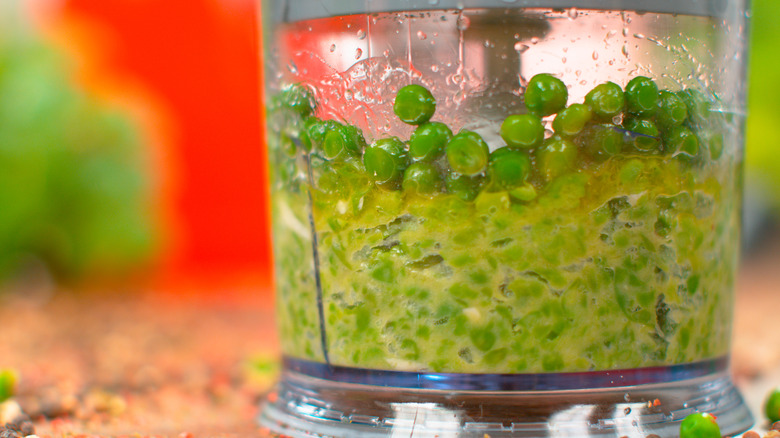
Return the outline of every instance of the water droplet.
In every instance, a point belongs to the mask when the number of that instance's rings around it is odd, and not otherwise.
[[[623,397],[626,402],[630,401],[630,396],[627,392]]]
[[[573,20],[577,18],[579,13],[577,9],[578,8],[572,7],[567,12],[568,17]]]
[[[561,61],[562,61],[563,64],[566,64],[567,60],[566,56],[565,58],[564,56]]]
[[[628,407],[624,409],[624,413],[625,415],[629,415],[631,413],[631,409],[632,408]]]
[[[460,31],[464,31],[468,29],[470,25],[470,20],[468,17],[461,14],[458,18],[457,21],[457,29]]]
[[[383,56],[385,57],[389,57],[390,53],[389,49],[387,49],[383,51]]]
[[[617,33],[617,31],[613,29],[607,32],[606,37],[608,39],[614,37]]]
[[[644,39],[646,37],[643,34],[639,33],[635,33],[633,34],[634,38],[640,39]]]
[[[361,40],[362,40],[366,38],[366,34],[365,30],[361,29],[360,28],[357,32],[357,38]]]
[[[529,46],[524,44],[520,42],[518,42],[514,44],[514,50],[520,53],[524,53],[526,51],[530,48]]]
[[[595,61],[598,60],[599,56],[598,52],[597,51],[593,51],[592,55],[592,59]]]
[[[568,51],[568,47],[565,47],[561,50],[565,53],[569,52]]]
[[[434,72],[438,72],[439,70],[439,66],[435,64],[431,66],[431,70]]]
[[[627,45],[623,45],[622,49],[621,50],[622,54],[626,57],[630,56],[629,55],[628,53],[628,49]]]
[[[427,37],[426,33],[421,30],[420,29],[417,33],[417,37],[421,40],[425,40]]]
[[[627,36],[628,36],[629,31],[627,27],[625,27],[622,29],[622,33],[624,37]]]
[[[361,58],[363,53],[362,49],[361,48],[357,48],[355,52],[355,58],[356,60]]]
[[[539,38],[537,37],[532,37],[530,41],[531,43],[535,45],[539,42]]]
[[[334,44],[332,44],[329,49],[331,53],[335,52],[336,48],[336,45]]]
[[[346,100],[351,101],[353,98],[353,92],[350,90],[346,90],[344,94],[345,101]]]

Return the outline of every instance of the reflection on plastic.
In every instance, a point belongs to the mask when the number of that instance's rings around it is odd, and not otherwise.
[[[555,438],[567,438],[575,436],[585,437],[590,435],[589,426],[589,420],[597,405],[575,405],[552,415],[548,423],[550,431],[549,436]]]
[[[391,403],[394,412],[392,438],[426,437],[430,436],[447,437],[457,437],[460,429],[460,413],[447,409],[435,403]]]

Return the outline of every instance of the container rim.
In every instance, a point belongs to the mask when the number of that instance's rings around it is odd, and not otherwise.
[[[731,0],[265,0],[272,4],[275,12],[273,18],[275,22],[292,22],[329,17],[387,12],[416,11],[479,8],[506,8],[510,9],[531,8],[571,8],[609,10],[621,10],[641,12],[720,17],[725,15]]]

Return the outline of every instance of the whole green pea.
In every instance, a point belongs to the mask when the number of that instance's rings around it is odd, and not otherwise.
[[[505,190],[510,190],[524,184],[529,176],[532,167],[530,158],[524,152],[507,148],[501,148],[491,153],[488,174],[490,181],[497,186]]]
[[[768,396],[765,402],[764,407],[765,414],[770,422],[774,423],[775,422],[780,421],[780,387],[773,389]]]
[[[422,162],[417,162],[412,164],[405,170],[403,178],[402,187],[404,191],[421,195],[432,195],[440,192],[443,185],[443,181],[439,171],[433,164]]]
[[[526,149],[535,147],[541,144],[544,138],[544,126],[541,119],[537,116],[532,114],[524,114],[520,115],[511,115],[504,120],[500,128],[500,134],[503,140],[511,147],[522,148]]]
[[[365,147],[366,143],[361,131],[357,127],[350,125],[343,125],[335,127],[326,133],[322,143],[323,157],[329,160],[344,159],[348,157],[355,157],[360,155]]]
[[[624,140],[624,134],[612,124],[603,124],[599,125],[594,125],[588,128],[577,138],[576,142],[580,148],[584,150],[591,158],[598,160],[604,160],[610,157],[620,154],[623,148]]]
[[[538,169],[542,176],[549,182],[556,177],[568,172],[574,169],[577,159],[578,154],[576,145],[569,140],[553,137],[545,141],[544,145],[536,152],[536,157]]]
[[[278,96],[278,104],[285,108],[289,109],[296,113],[302,117],[310,116],[314,112],[315,106],[315,102],[314,97],[310,89],[301,84],[292,84],[283,89]]]
[[[409,141],[409,152],[411,157],[414,161],[433,162],[443,155],[447,144],[453,136],[452,132],[448,126],[439,122],[428,122],[419,126],[412,134]]]
[[[572,104],[558,113],[553,122],[553,128],[556,134],[567,137],[575,136],[581,132],[589,121],[593,118],[593,112],[590,106],[583,104]]]
[[[680,428],[680,438],[722,438],[720,430],[715,417],[707,413],[695,413],[687,416],[682,422]]]
[[[565,84],[559,79],[547,73],[542,73],[532,77],[527,86],[524,96],[526,106],[531,113],[541,117],[549,116],[556,113],[565,107],[568,99],[568,90]]]
[[[660,152],[659,131],[656,125],[650,120],[645,119],[629,118],[624,121],[623,126],[629,133],[632,138],[632,144],[639,152]]]
[[[625,93],[626,105],[628,112],[636,116],[644,117],[653,115],[657,109],[657,104],[659,96],[659,91],[657,86],[654,81],[649,78],[642,76],[637,76],[629,81],[625,89]]]
[[[404,122],[408,124],[418,125],[426,122],[432,118],[436,108],[436,102],[430,91],[426,88],[417,84],[411,84],[400,89],[396,96],[393,107],[395,114]]]
[[[458,174],[453,172],[448,172],[445,178],[445,185],[448,193],[454,194],[456,196],[465,201],[473,201],[479,194],[483,184],[483,176],[480,175],[472,177]]]
[[[339,122],[332,120],[321,120],[314,117],[309,117],[305,119],[303,128],[300,136],[302,148],[307,151],[317,150],[321,150],[325,137],[327,133],[337,129],[342,126]]]
[[[625,100],[624,93],[621,87],[613,82],[607,82],[599,85],[592,89],[585,97],[585,102],[592,110],[596,118],[603,121],[611,121],[614,117],[618,115],[623,111],[625,104]]]
[[[378,140],[368,147],[366,149],[363,155],[363,163],[368,174],[371,179],[380,184],[384,184],[393,185],[400,182],[403,176],[405,170],[409,163],[408,153],[403,142],[397,138],[397,136]]]
[[[664,129],[669,129],[673,127],[678,126],[684,123],[688,116],[687,106],[677,95],[671,92],[664,90],[659,93],[658,102],[658,108],[655,117],[658,126]]]
[[[446,155],[449,165],[453,172],[468,176],[473,176],[481,173],[485,171],[487,167],[489,159],[489,148],[486,142],[477,133],[465,130],[462,130],[450,140],[446,147]]]
[[[699,152],[699,140],[693,132],[688,128],[684,126],[677,126],[672,128],[664,137],[665,148],[667,153],[684,156],[690,158],[695,157]]]

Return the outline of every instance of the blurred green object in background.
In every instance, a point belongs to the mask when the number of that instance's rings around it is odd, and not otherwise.
[[[149,189],[144,171],[140,140],[128,117],[105,106],[73,85],[66,61],[28,30],[17,24],[0,27],[0,284],[25,266],[30,260],[43,261],[58,280],[83,280],[88,275],[115,275],[136,267],[150,256],[154,242],[148,197]],[[0,25],[10,20],[7,9]]]
[[[0,403],[14,396],[16,392],[16,389],[18,381],[18,375],[16,371],[11,369],[0,369]]]
[[[778,17],[780,17],[780,2],[773,0],[753,0],[752,4],[750,57],[749,66],[749,78],[750,84],[748,102],[749,113],[747,119],[746,166],[748,174],[762,183],[775,212],[780,214],[780,57],[777,52],[780,41],[780,28],[778,28]]]

